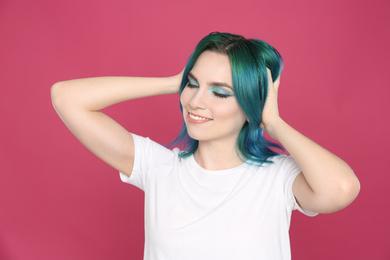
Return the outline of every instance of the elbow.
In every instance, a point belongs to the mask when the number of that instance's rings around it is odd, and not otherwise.
[[[338,175],[340,176],[344,176],[339,178],[336,185],[334,185],[333,195],[331,200],[334,206],[334,211],[341,210],[349,205],[355,200],[358,195],[360,191],[360,183],[358,179],[351,168],[348,167],[348,169]]]
[[[58,83],[53,84],[50,90],[51,98],[52,102],[54,107],[56,107],[56,103],[58,103],[58,101],[60,94],[59,94],[61,86],[61,82],[56,82]]]
[[[54,84],[53,84],[50,90],[51,98],[52,103],[55,109],[58,109],[64,102],[66,94],[64,90],[65,90],[65,86],[63,82],[58,82]]]
[[[342,206],[346,207],[354,201],[358,195],[360,191],[360,183],[356,176],[354,176],[354,178],[348,182],[343,184],[342,187],[342,193],[343,195]]]
[[[337,188],[337,192],[334,192],[331,197],[331,198],[328,199],[328,203],[325,203],[329,206],[322,213],[332,213],[340,210],[346,207],[352,203],[356,198],[358,195],[360,191],[360,184],[359,180],[358,180],[355,175],[355,178],[349,181],[344,182],[339,184]]]
[[[348,206],[355,200],[358,195],[360,191],[360,182],[351,169],[348,169],[348,171],[339,172],[338,174],[334,174],[336,177],[326,179],[321,181],[322,185],[317,185],[317,189],[312,189],[310,194],[306,198],[302,195],[303,208],[319,213],[326,214],[335,212],[340,210]]]

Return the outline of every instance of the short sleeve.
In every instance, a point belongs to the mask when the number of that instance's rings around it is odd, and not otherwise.
[[[134,185],[142,190],[145,190],[146,183],[148,179],[149,174],[160,165],[164,163],[167,159],[169,160],[172,155],[172,151],[157,143],[147,138],[132,134],[134,142],[135,152],[133,169],[130,177],[120,172],[120,178],[123,182]]]
[[[285,192],[286,198],[285,198],[288,206],[288,210],[292,211],[293,210],[298,210],[308,216],[314,216],[318,215],[318,213],[307,210],[300,207],[293,193],[292,188],[295,179],[301,171],[300,167],[299,166],[293,158],[293,157],[289,156],[285,156],[284,160],[283,161],[283,171],[285,175],[285,188],[284,186]]]

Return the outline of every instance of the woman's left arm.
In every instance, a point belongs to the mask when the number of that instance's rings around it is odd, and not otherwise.
[[[300,167],[302,171],[296,178],[293,184],[293,193],[299,204],[302,208],[319,213],[329,213],[337,211],[347,206],[355,199],[359,192],[360,188],[360,184],[357,178],[349,166],[342,160],[295,130],[280,118],[278,111],[277,95],[280,79],[279,77],[274,83],[272,80],[271,73],[267,68],[268,72],[269,89],[266,102],[263,110],[261,128],[265,130],[269,136],[280,142],[283,146],[293,157]]]

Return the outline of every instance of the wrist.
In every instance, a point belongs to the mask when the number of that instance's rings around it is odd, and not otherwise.
[[[287,125],[285,121],[282,118],[278,117],[277,117],[267,124],[265,125],[264,129],[269,136],[277,141],[279,141],[280,132],[282,132],[284,127]]]
[[[182,75],[179,74],[168,78],[168,88],[169,94],[177,94],[179,93],[182,79]]]

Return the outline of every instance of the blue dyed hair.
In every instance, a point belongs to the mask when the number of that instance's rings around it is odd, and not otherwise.
[[[268,80],[267,67],[271,70],[272,78],[274,82],[279,76],[283,67],[283,61],[281,56],[277,50],[267,43],[263,41],[255,39],[247,39],[242,36],[228,33],[222,33],[214,32],[203,38],[198,44],[189,59],[186,65],[183,76],[180,89],[180,95],[187,84],[188,78],[188,74],[192,69],[199,56],[205,51],[211,51],[229,56],[231,64],[234,91],[239,104],[246,115],[249,121],[244,124],[237,139],[237,148],[243,157],[243,161],[249,160],[248,163],[266,163],[271,162],[267,159],[279,154],[270,148],[284,149],[281,146],[268,140],[263,137],[263,130],[259,127],[262,120],[262,112],[267,97],[268,89]],[[193,155],[198,146],[198,141],[192,138],[188,135],[185,123],[183,123],[182,129],[174,141],[170,143],[170,146],[181,145],[183,149],[179,156],[183,158]],[[182,109],[181,103],[179,108]]]

